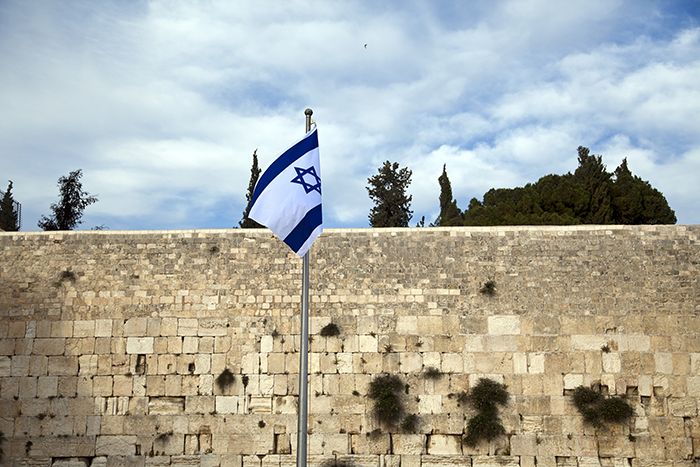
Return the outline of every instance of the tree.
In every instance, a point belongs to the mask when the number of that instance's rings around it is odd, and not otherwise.
[[[463,225],[471,226],[488,225],[556,225],[583,224],[672,224],[676,222],[675,214],[662,194],[648,183],[633,175],[629,170],[625,159],[612,175],[607,171],[601,156],[591,155],[589,149],[579,145],[578,152],[579,166],[573,174],[557,175],[550,174],[543,177],[536,183],[510,189],[492,189],[485,193],[482,202],[475,198],[471,200],[469,207],[462,215]]]
[[[407,196],[406,191],[411,182],[412,171],[407,168],[399,168],[399,164],[386,161],[377,174],[368,179],[369,186],[365,187],[375,205],[371,210],[369,216],[370,227],[407,227],[413,213],[410,209],[410,204],[413,196]]]
[[[253,160],[248,190],[246,195],[247,205],[245,210],[243,213],[243,217],[239,224],[240,228],[265,228],[263,226],[254,220],[249,218],[249,214],[255,186],[260,175],[261,171],[258,165],[257,148],[253,154]]]
[[[573,181],[587,194],[585,203],[581,212],[577,213],[583,224],[611,224],[613,221],[613,212],[611,204],[612,190],[612,175],[606,171],[606,167],[602,162],[602,156],[589,155],[589,149],[581,146],[578,146],[578,158],[579,166],[573,174]]]
[[[434,224],[436,226],[453,226],[462,225],[461,212],[457,206],[457,202],[453,198],[452,190],[450,181],[446,172],[446,163],[443,166],[443,171],[438,180],[441,190],[439,201],[440,201],[440,213]]]
[[[11,191],[13,186],[13,182],[9,180],[9,185],[0,202],[0,229],[7,231],[19,231],[19,214],[15,206],[17,204],[14,200]]]
[[[675,224],[677,220],[674,212],[669,206],[663,194],[637,176],[633,176],[627,165],[626,157],[614,172],[615,178],[613,189],[614,195],[612,199],[613,217],[616,224]]]
[[[78,225],[82,223],[81,218],[86,207],[98,201],[97,197],[90,194],[82,190],[82,184],[80,180],[83,171],[79,169],[70,173],[68,177],[60,177],[58,181],[58,185],[60,189],[60,199],[58,203],[53,203],[50,207],[53,212],[52,217],[47,217],[43,215],[38,223],[39,227],[46,231],[61,230],[73,230]]]

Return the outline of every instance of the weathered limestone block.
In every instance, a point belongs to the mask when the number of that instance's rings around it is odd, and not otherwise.
[[[517,467],[520,465],[518,457],[502,456],[474,456],[472,459],[472,467]]]
[[[150,397],[148,403],[148,410],[149,414],[153,415],[162,414],[160,415],[173,414],[177,414],[184,413],[185,407],[185,397]]]
[[[471,467],[473,463],[472,457],[466,456],[423,455],[421,458],[421,467]]]
[[[422,334],[418,328],[418,323],[417,316],[398,316],[396,323],[396,332],[399,334],[411,335]]]
[[[154,354],[154,337],[127,337],[126,342],[126,354]]]
[[[254,396],[249,396],[248,405],[248,412],[252,414],[267,414],[271,413],[272,407],[272,397]]]
[[[417,397],[421,398],[420,399],[419,404],[419,412],[422,414],[435,414],[442,413],[442,395],[424,394]]]
[[[443,327],[443,321],[441,316],[417,316],[417,327],[420,331],[420,335],[443,335],[446,331]]]
[[[353,354],[348,352],[341,352],[336,354],[337,358],[337,369],[338,373],[345,374],[349,374],[353,373]],[[297,364],[296,369],[298,373],[298,362]]]
[[[520,335],[520,316],[489,316],[487,320],[488,334],[495,335]]]
[[[117,456],[134,455],[137,438],[136,436],[119,436],[103,435],[97,437],[95,444],[93,455],[102,456]]]
[[[578,467],[600,467],[601,465],[599,457],[591,457],[579,456],[577,459],[577,463]]]
[[[271,453],[274,448],[274,434],[253,434],[239,433],[230,436],[228,444],[228,453],[231,454],[258,455],[265,455]]]
[[[618,374],[621,370],[621,365],[620,354],[617,352],[611,352],[607,353],[603,353],[602,358],[603,371],[607,373]]]
[[[29,371],[31,359],[29,356],[12,356],[11,359],[11,365],[10,376],[15,377],[21,377],[29,375]],[[64,359],[68,357],[66,357],[59,357]],[[54,358],[60,358],[58,357],[51,357]]]
[[[394,454],[401,455],[419,455],[426,454],[426,435],[422,434],[393,434],[392,436],[393,450]]]
[[[537,456],[537,435],[533,434],[523,434],[521,435],[515,435],[510,438],[511,448],[511,454],[515,456]]]
[[[227,335],[227,325],[229,324],[227,319],[217,318],[206,318],[198,320],[198,336],[223,336]]]
[[[185,336],[183,339],[182,348],[182,352],[186,354],[196,354],[199,352],[199,348],[200,338],[196,336]]]
[[[147,335],[148,318],[129,318],[124,324],[123,336],[128,337],[143,337]]]
[[[462,454],[462,441],[461,436],[453,435],[447,435],[434,434],[428,435],[427,442],[427,453],[430,455],[447,455],[454,456]]]
[[[583,384],[583,374],[566,374],[563,379],[564,385],[564,389],[574,389],[579,386]]]
[[[12,361],[10,357],[6,356],[2,356],[1,358],[0,356],[0,377],[6,377],[11,375],[11,367]]]
[[[667,399],[668,406],[671,414],[676,417],[697,417],[697,410],[696,399],[690,397],[680,398],[672,397]]]
[[[65,338],[73,337],[73,321],[55,321],[51,323],[51,333],[50,337],[67,337]]]
[[[190,318],[178,318],[178,323],[177,336],[198,336],[198,320]]]
[[[372,454],[376,455],[381,454],[387,454],[390,452],[391,444],[391,434],[383,433],[375,432],[377,433],[370,433],[350,434],[350,440],[353,454]]]
[[[95,436],[81,436],[77,437],[69,436],[63,436],[59,437],[47,437],[33,438],[30,453],[32,457],[40,457],[44,456],[51,457],[91,457],[95,455]]]
[[[45,339],[33,339],[33,349],[32,353],[35,355],[63,355],[65,351],[66,347],[66,338],[47,338]]]
[[[441,366],[440,368],[443,373],[462,373],[464,370],[464,360],[462,354],[450,353],[442,354],[441,362]]]
[[[359,351],[366,353],[376,353],[378,350],[378,339],[376,336],[368,335],[359,335]]]
[[[232,414],[238,412],[238,396],[215,396],[215,404],[216,413],[223,414]]]

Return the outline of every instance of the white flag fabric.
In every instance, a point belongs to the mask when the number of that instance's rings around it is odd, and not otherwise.
[[[317,128],[313,127],[302,139],[281,155],[267,168],[256,183],[249,213],[250,218],[267,227],[290,247],[298,256],[303,257],[322,231],[321,184]]]

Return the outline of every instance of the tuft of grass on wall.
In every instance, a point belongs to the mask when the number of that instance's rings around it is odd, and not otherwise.
[[[494,295],[496,292],[496,285],[495,281],[491,280],[488,280],[482,287],[480,290],[480,293],[490,296]]]

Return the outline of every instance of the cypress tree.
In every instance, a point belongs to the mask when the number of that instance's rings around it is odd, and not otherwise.
[[[462,225],[461,212],[457,205],[457,201],[453,199],[451,184],[446,171],[446,163],[443,166],[443,171],[438,180],[441,190],[439,201],[440,201],[440,213],[434,224],[436,226],[453,226]]]
[[[0,202],[0,229],[7,231],[19,231],[19,216],[17,211],[15,208],[15,203],[11,191],[13,186],[13,182],[9,180],[9,185]]]
[[[251,169],[251,175],[246,196],[247,203],[245,211],[243,213],[243,217],[239,224],[240,228],[263,228],[265,227],[254,220],[249,218],[249,214],[255,186],[262,170],[258,167],[257,149],[255,149],[253,155],[253,161]]]

